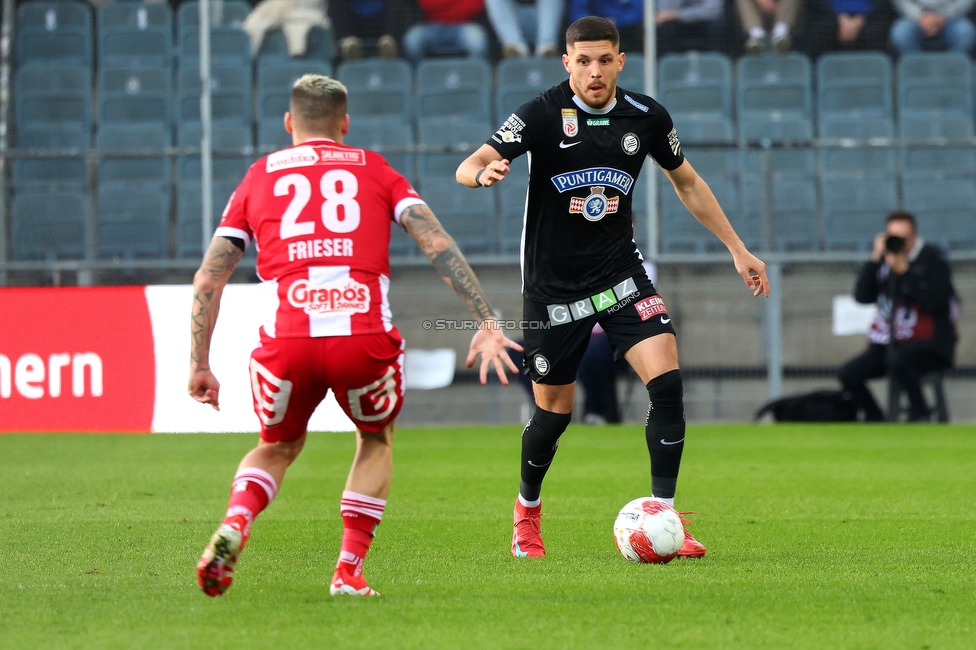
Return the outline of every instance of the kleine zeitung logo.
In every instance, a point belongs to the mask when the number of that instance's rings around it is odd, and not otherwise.
[[[337,313],[368,313],[370,305],[370,291],[368,286],[358,282],[351,277],[342,281],[321,286],[314,286],[306,279],[297,280],[289,288],[287,294],[289,303],[296,308],[304,310],[306,314]]]

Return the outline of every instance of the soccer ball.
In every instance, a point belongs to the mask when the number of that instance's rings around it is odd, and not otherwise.
[[[627,503],[620,511],[614,523],[614,535],[617,548],[628,561],[636,563],[667,563],[676,557],[684,542],[684,528],[678,513],[668,504],[660,500],[649,497],[642,497]]]

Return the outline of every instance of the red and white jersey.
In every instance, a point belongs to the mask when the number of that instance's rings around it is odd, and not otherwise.
[[[228,202],[214,236],[242,238],[247,246],[254,240],[258,248],[257,272],[276,301],[274,313],[263,326],[265,335],[280,338],[343,336],[391,331],[392,327],[388,298],[389,284],[389,251],[391,220],[397,221],[407,207],[423,202],[408,181],[375,152],[339,144],[327,139],[317,139],[270,154],[254,163]]]

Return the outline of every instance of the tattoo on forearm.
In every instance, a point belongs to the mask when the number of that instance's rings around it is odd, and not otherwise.
[[[195,277],[193,301],[191,313],[191,362],[200,363],[208,357],[211,338],[219,310],[219,301],[222,291],[244,253],[226,238],[217,237],[211,244]],[[201,366],[202,371],[209,368]]]
[[[427,256],[436,270],[461,299],[473,314],[481,320],[494,317],[494,313],[474,272],[450,235],[444,231],[440,223],[427,206],[418,204],[407,209],[401,216],[401,222],[406,231],[412,236]]]

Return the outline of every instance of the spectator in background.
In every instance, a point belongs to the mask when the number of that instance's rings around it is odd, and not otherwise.
[[[807,3],[804,18],[805,29],[802,37],[805,42],[803,48],[811,57],[816,58],[827,52],[836,51],[860,51],[885,50],[887,45],[887,36],[893,19],[892,8],[887,0],[813,0]]]
[[[801,0],[736,0],[741,23],[748,36],[745,45],[746,52],[754,54],[771,49],[777,52],[786,52],[792,48],[791,30],[796,20]]]
[[[974,0],[892,0],[901,17],[892,25],[890,35],[892,45],[899,54],[919,52],[925,49],[939,49],[967,54],[971,54],[976,46],[976,28],[966,15],[973,7]]]
[[[644,35],[643,24],[644,4],[643,0],[569,0],[567,12],[567,18],[570,23],[586,16],[597,16],[610,20],[620,33],[619,52],[643,54],[644,48]]]
[[[317,26],[329,29],[331,25],[326,15],[326,0],[260,0],[243,23],[243,29],[250,35],[253,55],[257,54],[267,32],[281,27],[287,43],[289,57],[297,57],[304,55],[307,49],[307,36],[312,27]]]
[[[488,50],[488,39],[487,30],[477,21],[484,12],[484,0],[416,0],[422,13],[422,22],[409,28],[404,36],[403,43],[405,56],[415,63],[428,56],[455,56],[486,57]]]
[[[897,210],[889,215],[885,231],[876,236],[871,260],[864,265],[855,285],[854,299],[863,304],[877,303],[877,312],[870,329],[868,350],[842,366],[838,377],[844,388],[852,394],[866,421],[884,421],[884,415],[866,385],[866,380],[890,374],[904,389],[910,401],[909,421],[929,421],[930,412],[921,390],[921,377],[927,373],[952,367],[957,336],[955,323],[959,310],[959,302],[953,286],[949,264],[941,250],[925,242],[917,233],[914,216]]]
[[[658,57],[670,53],[678,53],[691,50],[720,52],[724,50],[724,9],[722,0],[658,0],[655,19],[657,27],[657,47]]]
[[[495,33],[502,45],[502,56],[506,58],[523,57],[529,55],[530,47],[527,41],[533,36],[534,51],[536,56],[557,56],[562,50],[558,44],[564,8],[564,0],[485,0],[487,14]]]
[[[398,41],[402,38],[405,28],[420,19],[414,3],[401,0],[330,0],[329,16],[333,24],[342,60],[355,60],[374,53],[381,58],[396,58],[398,54]]]

